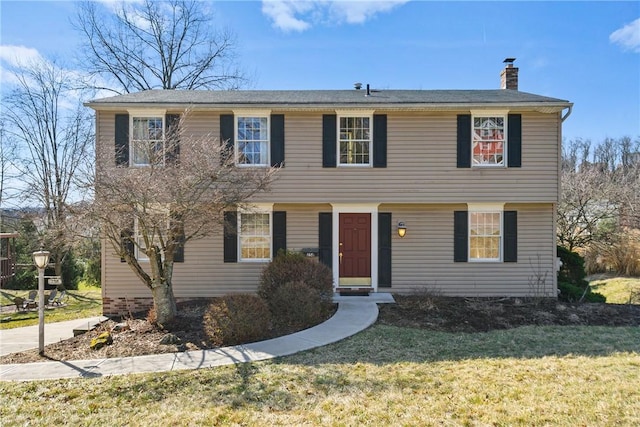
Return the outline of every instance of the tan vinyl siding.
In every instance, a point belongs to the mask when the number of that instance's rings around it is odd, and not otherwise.
[[[418,112],[388,112],[388,163],[386,168],[354,167],[322,168],[322,113],[287,112],[285,116],[285,167],[281,170],[270,192],[256,196],[255,202],[298,203],[365,203],[376,202],[399,203],[446,203],[506,201],[516,203],[556,203],[558,195],[559,114],[522,112],[522,168],[477,169],[456,168],[456,113]],[[208,137],[215,144],[219,144],[219,112],[191,111],[189,115],[183,137]],[[101,145],[113,149],[114,112],[98,112]]]
[[[332,212],[331,203],[381,203],[379,211],[393,214],[392,285],[391,292],[411,292],[418,288],[431,288],[447,295],[524,295],[531,292],[529,278],[534,275],[539,255],[543,273],[547,272],[547,294],[555,296],[555,251],[553,206],[557,202],[560,117],[558,113],[549,114],[521,111],[522,117],[522,168],[462,169],[456,167],[456,115],[469,112],[387,112],[387,168],[351,167],[322,168],[322,112],[285,112],[285,167],[280,170],[271,191],[254,198],[255,202],[275,203],[273,209],[287,211],[287,248],[296,250],[318,246],[318,212]],[[508,203],[505,210],[518,210],[518,263],[453,263],[453,210],[466,210],[466,203]],[[185,250],[185,263],[176,263],[173,278],[176,298],[211,297],[233,292],[255,292],[265,262],[223,263],[223,237],[217,224],[215,232],[208,238],[189,242]],[[152,294],[106,244],[103,253],[103,295],[108,298],[149,298]],[[182,138],[197,137],[210,139],[212,144],[219,144],[219,115],[230,111],[191,111]],[[96,111],[97,149],[102,150],[113,158],[115,111]],[[405,239],[398,238],[395,227],[398,221],[405,221],[408,229]]]
[[[400,205],[382,204],[378,211],[392,213],[392,287],[380,289],[385,292],[404,293],[427,290],[447,295],[486,296],[523,296],[542,291],[547,296],[555,296],[555,249],[553,235],[553,206],[544,204],[507,204],[504,210],[516,210],[518,214],[518,263],[482,262],[453,263],[453,211],[466,209],[466,205]],[[173,278],[174,291],[177,298],[209,297],[238,292],[256,292],[260,274],[266,263],[223,263],[222,235],[216,232],[212,237],[188,243],[185,252],[185,263],[176,263]],[[331,212],[331,205],[275,205],[273,209],[287,211],[287,246],[289,250],[299,250],[304,247],[318,247],[318,212]],[[133,274],[128,266],[107,250],[105,274],[106,284],[104,288],[105,296],[134,298],[149,297],[150,293]],[[545,289],[533,289],[531,277],[546,272]],[[404,239],[398,236],[394,227],[399,220],[405,222],[408,230]]]
[[[286,115],[286,167],[281,171],[271,193],[262,195],[261,199],[282,202],[320,202],[324,201],[356,203],[378,202],[409,203],[422,202],[439,203],[508,201],[513,202],[556,202],[558,187],[557,165],[558,143],[557,114],[523,113],[522,168],[476,169],[456,168],[456,113],[388,113],[388,163],[386,168],[350,167],[322,168],[322,118],[320,114],[290,114]]]
[[[475,262],[457,263],[453,262],[453,210],[466,210],[466,205],[431,206],[416,206],[406,205],[400,206],[382,205],[380,211],[393,212],[393,225],[402,220],[408,228],[405,238],[400,239],[394,229],[392,252],[392,273],[393,281],[392,292],[408,293],[420,289],[426,289],[447,295],[482,296],[495,296],[499,295],[522,296],[533,293],[530,278],[538,273],[542,275],[547,274],[545,290],[541,290],[548,296],[555,296],[555,244],[553,234],[553,226],[554,218],[552,205],[532,205],[507,204],[504,210],[516,210],[518,214],[518,263],[488,262]]]
[[[218,225],[212,225],[219,230],[207,238],[189,242],[185,248],[185,263],[174,263],[173,283],[175,298],[188,298],[220,296],[229,293],[256,292],[261,272],[267,263],[263,262],[247,262],[223,263],[223,239]],[[305,247],[318,247],[318,212],[331,212],[331,205],[274,205],[274,210],[283,210],[287,212],[287,247],[291,250],[299,250]],[[129,298],[150,297],[151,293],[126,263],[122,263],[110,247],[106,244],[104,279],[106,296],[125,296]]]

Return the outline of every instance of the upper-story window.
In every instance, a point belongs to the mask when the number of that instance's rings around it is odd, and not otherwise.
[[[154,164],[164,164],[164,143],[165,139],[164,128],[164,115],[150,117],[132,116],[132,127],[130,144],[131,162],[131,166],[148,166]]]
[[[372,141],[372,132],[371,128],[372,122],[372,117],[368,115],[366,116],[344,115],[346,116],[339,116],[338,125],[338,143],[339,165],[371,165]]]
[[[485,167],[498,166],[505,166],[506,142],[506,119],[505,115],[473,115],[472,150],[473,166]]]
[[[257,166],[266,166],[270,165],[269,154],[270,143],[269,138],[270,133],[269,128],[269,115],[236,115],[236,136],[235,141],[236,161],[238,165]]]

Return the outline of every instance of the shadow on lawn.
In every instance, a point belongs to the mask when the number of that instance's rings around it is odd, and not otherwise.
[[[636,353],[640,358],[640,327],[572,326],[527,326],[511,329],[469,333],[453,333],[382,325],[378,324],[368,330],[335,344],[285,358],[278,359],[276,363],[305,365],[354,363],[391,364],[407,362],[414,363],[457,361],[469,359],[505,359],[509,358],[528,359],[549,357],[580,356],[594,357],[610,355],[616,353]]]

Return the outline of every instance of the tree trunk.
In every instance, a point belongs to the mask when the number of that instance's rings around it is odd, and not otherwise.
[[[176,317],[177,309],[174,295],[171,287],[169,283],[164,282],[156,284],[152,289],[152,292],[157,319],[157,324],[164,325],[170,322]]]

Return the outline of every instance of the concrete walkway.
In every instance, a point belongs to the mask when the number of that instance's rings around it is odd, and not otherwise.
[[[31,349],[38,348],[38,333],[39,329],[38,325],[2,330],[0,330],[0,356],[25,351]],[[65,340],[73,337],[73,329],[90,323],[107,319],[105,316],[96,317],[51,323],[45,323],[45,346],[51,344]]]
[[[353,335],[367,328],[376,321],[378,314],[377,303],[394,303],[393,297],[389,294],[377,293],[367,297],[337,296],[338,309],[333,317],[320,325],[289,335],[255,343],[213,349],[120,358],[109,358],[74,361],[57,361],[22,364],[0,365],[0,381],[21,381],[66,378],[95,377],[136,373],[144,373],[203,368],[258,361],[289,355],[333,343]],[[5,346],[12,345],[10,335],[6,332],[22,330],[23,334],[16,332],[20,337],[17,341],[32,343],[30,348],[37,347],[38,330],[35,326],[35,338],[32,330],[24,331],[31,327],[0,331],[0,347],[5,355]],[[52,331],[66,329],[73,337],[72,330],[83,319],[69,322],[60,322],[68,325],[49,324],[45,325],[45,339],[49,335],[53,343],[61,339],[60,334]]]

